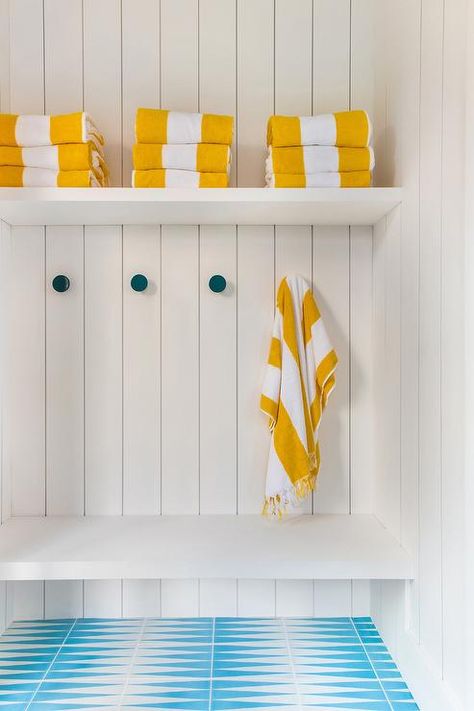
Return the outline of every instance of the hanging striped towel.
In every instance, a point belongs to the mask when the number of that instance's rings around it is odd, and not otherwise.
[[[206,143],[196,144],[148,144],[136,143],[133,148],[133,162],[135,170],[172,169],[185,170],[201,172],[215,172],[224,173],[229,170],[231,157],[230,147],[223,144],[210,144]]]
[[[336,354],[330,342],[310,287],[302,277],[296,275],[283,278],[278,291],[274,327],[265,379],[261,397],[261,410],[269,416],[272,435],[267,474],[264,513],[280,516],[290,505],[313,491],[320,464],[318,433],[321,417],[329,396],[335,384]]]
[[[282,188],[286,187],[293,188],[318,188],[341,187],[345,188],[350,187],[370,187],[371,183],[372,175],[370,171],[354,171],[352,172],[325,172],[310,174],[267,174],[265,178],[267,187]]]
[[[9,146],[45,146],[58,144],[85,143],[91,141],[100,146],[104,144],[104,139],[87,113],[79,112],[70,114],[50,116],[32,115],[0,114],[0,145]]]
[[[97,149],[94,143],[87,143],[63,144],[59,145],[26,147],[0,146],[0,166],[13,166],[42,168],[57,171],[82,170],[101,169],[104,173],[108,173],[102,152]]]
[[[267,129],[267,145],[280,146],[317,145],[355,147],[365,147],[369,145],[372,131],[369,115],[363,110],[356,110],[313,116],[283,116],[277,115],[269,117]]]
[[[103,187],[107,185],[107,178],[98,171],[86,170],[57,171],[39,168],[29,167],[7,166],[0,166],[0,187]]]
[[[371,147],[357,148],[312,145],[310,146],[278,147],[270,146],[266,163],[266,172],[268,176],[273,173],[282,174],[312,174],[326,172],[340,172],[369,171],[373,169],[375,163],[373,150]]]
[[[206,172],[199,172],[187,170],[173,170],[134,170],[132,173],[132,187],[139,188],[161,188],[165,187],[178,188],[223,188],[228,186],[228,173]]]
[[[224,115],[189,113],[156,109],[138,108],[136,116],[136,123],[135,127],[136,139],[137,143],[180,144],[187,144],[206,143],[231,145],[233,132],[233,117]]]

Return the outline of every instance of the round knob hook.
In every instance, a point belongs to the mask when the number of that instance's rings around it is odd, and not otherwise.
[[[226,288],[227,282],[224,276],[217,274],[212,276],[209,280],[209,286],[210,290],[216,293],[222,293]]]
[[[66,292],[70,287],[70,279],[65,275],[60,274],[55,276],[52,281],[52,286],[55,291],[61,293]]]
[[[148,286],[148,280],[146,276],[142,274],[135,274],[131,279],[131,287],[134,291],[139,292],[143,292]]]

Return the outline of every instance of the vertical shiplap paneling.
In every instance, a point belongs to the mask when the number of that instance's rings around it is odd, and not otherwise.
[[[83,616],[83,585],[82,581],[70,580],[58,580],[54,581],[45,581],[45,588],[44,592],[45,600],[45,619],[64,618],[75,618]]]
[[[237,292],[236,265],[236,229],[232,226],[207,226],[200,227],[200,512],[204,514],[219,513],[236,513],[237,474],[236,469],[236,312]],[[222,293],[215,293],[210,290],[208,283],[211,276],[216,273],[224,275],[227,281],[227,288]]]
[[[275,600],[276,602],[276,582],[273,580],[262,580],[240,579],[237,582],[237,590],[238,594],[237,605],[237,614],[241,617],[255,616],[260,617],[274,617],[276,613]]]
[[[225,617],[237,615],[237,591],[236,580],[232,579],[204,579],[200,581],[199,612],[200,617],[209,617],[216,616]]]
[[[124,186],[131,186],[132,156],[132,148],[135,141],[135,116],[137,107],[158,107],[160,102],[160,3],[155,0],[122,0],[122,169]]]
[[[179,111],[197,111],[199,107],[198,54],[198,0],[161,0],[161,104],[164,109]]]
[[[314,616],[314,585],[312,580],[276,580],[276,615],[285,617],[302,616]]]
[[[471,319],[472,315],[464,303],[464,291],[465,239],[472,240],[472,234],[465,230],[464,203],[472,198],[464,185],[465,144],[460,138],[471,129],[469,122],[464,123],[466,74],[467,65],[465,51],[467,37],[472,43],[472,37],[465,32],[467,2],[457,4],[445,3],[443,57],[443,146],[442,199],[443,211],[441,240],[442,272],[441,332],[442,341],[441,356],[443,368],[441,380],[441,396],[442,408],[441,433],[443,446],[441,456],[442,517],[443,597],[443,678],[463,700],[465,684],[465,649],[465,637],[466,601],[469,609],[469,597],[459,581],[464,580],[466,548],[463,540],[466,535],[465,516],[471,517],[469,506],[465,509],[460,505],[465,499],[465,463],[464,440],[467,430],[459,426],[460,413],[465,412],[465,369],[460,362],[460,352],[464,352],[464,313]]]
[[[6,616],[7,624],[15,620],[34,619],[44,619],[44,581],[10,581],[7,583],[6,600]]]
[[[85,510],[88,515],[117,514],[122,513],[122,342],[122,233],[120,227],[86,227],[84,253],[85,304],[84,339],[85,371]]]
[[[44,110],[44,73],[43,20],[43,0],[10,0],[10,110],[14,113],[27,113],[42,114]]]
[[[420,448],[419,452],[420,460],[420,564],[419,573],[421,602],[420,611],[420,641],[427,647],[438,666],[442,664],[442,595],[441,584],[442,568],[441,509],[441,407],[440,394],[441,360],[440,344],[441,332],[441,219],[442,193],[441,170],[442,148],[442,55],[444,3],[438,1],[430,3],[423,2],[421,42],[421,66],[420,121],[424,129],[420,134],[420,364]]]
[[[350,397],[350,509],[352,513],[369,513],[373,511],[373,489],[374,467],[373,450],[365,444],[373,439],[373,397],[372,284],[373,231],[371,227],[359,226],[350,228],[350,316]],[[352,0],[351,11],[350,106],[354,109],[364,107],[374,121],[375,0]]]
[[[282,0],[276,0],[275,8],[275,113],[309,115],[312,107],[312,20],[313,14],[311,0],[301,0],[297,3],[287,3]],[[276,289],[284,276],[295,273],[300,274],[310,283],[312,278],[312,246],[311,227],[307,226],[289,227],[276,227],[275,257]],[[312,503],[310,497],[298,507],[302,511],[311,512]]]
[[[262,186],[264,182],[264,168],[267,118],[274,112],[274,0],[261,0],[257,3],[252,0],[237,0],[237,79],[238,83],[237,104],[238,109],[237,128],[238,153],[237,158],[237,185],[242,186]]]
[[[84,513],[84,338],[83,326],[84,280],[83,276],[84,240],[82,227],[46,227],[46,279],[45,283],[46,297],[46,511],[48,515],[80,515]],[[66,275],[70,280],[70,287],[66,292],[58,293],[52,287],[52,281],[56,275]]]
[[[348,616],[352,616],[352,601],[351,586],[348,581],[340,580],[335,581],[331,580],[316,580],[314,583],[314,615],[317,617]]]
[[[331,512],[348,513],[350,509],[349,394],[350,346],[349,317],[350,296],[349,291],[350,256],[349,231],[347,227],[334,227],[315,226],[313,230],[313,275],[315,295],[339,360],[336,376],[336,385],[321,423],[321,470],[317,489],[314,496],[314,509],[319,512]],[[339,0],[335,3],[328,0],[314,0],[313,30],[314,34],[313,69],[313,112],[317,114],[349,108],[350,80],[350,0]]]
[[[9,0],[0,0],[0,111],[5,113],[10,111],[10,66],[11,58],[10,35],[10,4]]]
[[[81,111],[83,106],[83,91],[82,0],[71,0],[65,4],[62,0],[44,0],[44,45],[45,65],[44,69],[45,105],[45,112],[49,114],[58,114],[77,111]]]
[[[154,580],[139,580],[123,580],[123,605],[122,616],[126,618],[137,617],[161,617],[160,581]]]
[[[11,515],[43,515],[45,511],[45,443],[46,439],[45,418],[45,240],[43,227],[14,227],[12,231],[12,252],[11,297],[18,314],[28,314],[28,319],[22,318],[12,319],[10,353],[12,357],[9,409],[9,446],[11,454]]]
[[[274,312],[274,229],[270,226],[240,226],[238,230],[238,402],[237,410],[238,452],[238,512],[244,514],[260,513],[263,507],[267,464],[270,441],[270,435],[265,417],[258,408],[272,332]]]
[[[117,186],[122,185],[122,106],[121,85],[122,81],[121,56],[121,0],[102,0],[98,3],[93,0],[83,0],[84,26],[84,107],[91,115],[99,129],[104,135],[106,140],[105,153],[107,164],[110,170],[111,184]]]
[[[124,421],[123,436],[124,476],[123,509],[125,514],[160,514],[161,479],[160,474],[160,358],[161,280],[160,275],[161,241],[159,226],[125,226],[123,236],[123,372],[124,404],[123,409]],[[144,274],[148,280],[148,288],[143,292],[134,292],[129,282],[135,274]]]
[[[86,580],[84,583],[84,617],[99,617],[117,618],[122,616],[122,585],[120,580]]]
[[[161,613],[163,617],[194,617],[199,616],[199,589],[200,585],[199,581],[194,579],[182,580],[167,579],[161,581]]]
[[[0,431],[1,435],[0,454],[0,521],[4,521],[11,516],[11,463],[10,440],[11,377],[11,369],[14,361],[11,349],[11,331],[13,323],[11,302],[12,252],[11,226],[0,220],[0,399]],[[2,618],[0,613],[0,623]]]

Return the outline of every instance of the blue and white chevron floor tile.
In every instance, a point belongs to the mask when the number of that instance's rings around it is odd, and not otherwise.
[[[88,619],[15,622],[0,638],[0,706],[16,711],[71,711],[82,709],[146,709],[194,711],[272,710],[277,711],[341,710],[376,711],[414,711],[418,708],[370,618],[294,618],[288,619],[227,618],[147,619]]]

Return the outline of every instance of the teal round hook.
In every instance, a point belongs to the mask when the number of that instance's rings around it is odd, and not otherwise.
[[[70,287],[70,280],[67,276],[63,275],[58,275],[53,278],[52,282],[52,286],[55,291],[61,293],[66,292]]]
[[[221,275],[217,274],[212,276],[209,280],[209,289],[215,293],[219,293],[223,292],[226,288],[227,284],[226,279]]]
[[[130,283],[133,290],[137,292],[141,292],[145,291],[148,286],[148,280],[146,276],[142,274],[135,274],[132,278]]]

